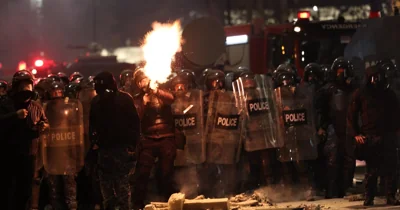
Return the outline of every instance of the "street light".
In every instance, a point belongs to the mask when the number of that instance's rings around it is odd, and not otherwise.
[[[313,7],[313,11],[316,11],[314,12],[318,11],[318,8],[315,4]]]

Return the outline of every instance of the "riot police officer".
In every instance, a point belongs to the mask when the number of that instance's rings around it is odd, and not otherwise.
[[[71,74],[69,78],[69,81],[72,82],[76,80],[77,79],[85,77],[79,72],[75,72]]]
[[[95,88],[97,94],[93,99],[91,105],[89,119],[89,131],[93,145],[93,149],[98,151],[98,161],[100,184],[105,209],[114,209],[118,207],[121,209],[130,209],[129,173],[133,166],[133,161],[128,151],[134,147],[139,140],[140,132],[140,121],[131,96],[124,92],[119,91],[114,76],[108,72],[101,72],[94,78]]]
[[[177,72],[176,76],[171,79],[170,85],[175,96],[175,100],[171,106],[175,122],[177,149],[178,147],[175,163],[175,171],[179,176],[186,177],[190,175],[191,179],[179,178],[176,181],[179,188],[177,189],[188,188],[189,190],[184,192],[187,197],[196,197],[198,194],[199,181],[198,176],[201,165],[205,160],[205,137],[204,132],[203,103],[203,91],[196,89],[195,76],[192,71],[184,69]]]
[[[69,79],[67,75],[63,72],[58,72],[57,75],[60,79],[61,81],[64,85],[64,86],[68,84],[69,83]]]
[[[54,74],[50,74],[46,77],[48,78],[54,82],[61,82],[61,79],[58,75]]]
[[[4,158],[3,166],[10,169],[5,175],[7,180],[6,189],[9,196],[7,200],[6,208],[11,209],[25,209],[31,196],[35,157],[37,153],[39,132],[41,132],[48,128],[47,119],[41,106],[32,100],[34,95],[33,90],[34,76],[28,71],[23,70],[15,73],[12,80],[12,89],[8,92],[8,96],[0,105],[0,126],[3,142],[7,149],[3,151]]]
[[[120,90],[124,91],[132,95],[133,97],[134,93],[134,84],[132,84],[133,76],[133,70],[127,69],[129,70],[123,70],[120,75]]]
[[[324,83],[324,73],[321,66],[319,64],[315,63],[311,63],[307,65],[306,66],[304,69],[303,82],[307,83],[308,85],[313,86],[313,92],[319,90],[317,89],[321,88]]]
[[[244,146],[249,164],[249,174],[248,187],[251,189],[255,189],[261,186],[269,185],[270,186],[276,183],[276,177],[273,169],[276,165],[276,150],[275,148],[283,146],[283,141],[276,138],[276,128],[272,122],[277,119],[277,112],[276,105],[272,99],[272,95],[273,91],[271,82],[267,80],[266,76],[256,75],[249,72],[242,72],[234,82],[234,86],[239,84],[237,88],[244,97],[240,97],[242,107],[246,107],[244,111],[245,112],[244,129],[245,133]]]
[[[387,203],[389,205],[400,205],[400,203],[395,197],[397,186],[396,163],[396,148],[398,133],[400,130],[400,124],[398,120],[400,117],[400,104],[393,90],[388,88],[388,81],[386,77],[386,66],[382,63],[375,66],[371,66],[366,69],[366,86],[362,88],[357,89],[352,96],[351,101],[347,115],[347,122],[349,137],[348,141],[356,145],[358,157],[366,160],[367,172],[365,176],[365,197],[364,206],[370,206],[374,204],[374,197],[376,196],[378,175],[384,176],[385,180]],[[359,115],[361,118],[361,123],[359,126]]]
[[[175,138],[175,130],[171,106],[174,101],[174,95],[168,91],[158,88],[151,89],[150,84],[150,79],[147,77],[142,69],[137,69],[134,74],[134,82],[140,90],[139,94],[135,96],[135,104],[141,120],[141,131],[143,138],[138,142],[137,157],[137,163],[134,176],[134,187],[132,195],[134,209],[142,209],[147,195],[147,188],[151,170],[154,164],[155,159],[158,157],[160,161],[161,179],[162,186],[160,187],[163,198],[166,199],[174,192],[173,183],[173,169],[177,146]]]
[[[194,72],[189,70],[184,69],[179,71],[178,71],[176,75],[172,78],[170,82],[172,91],[176,93],[183,92],[185,92],[189,90],[195,89],[197,85],[196,86],[195,76]]]
[[[397,67],[393,61],[389,59],[383,59],[377,63],[377,67],[378,65],[385,73],[387,79],[388,85],[396,94],[399,98],[400,95],[400,84],[399,80],[400,76],[400,73]]]
[[[64,95],[69,98],[73,99],[77,99],[78,97],[79,92],[82,88],[80,84],[76,83],[71,83],[65,86],[65,90]]]
[[[313,107],[314,100],[313,95],[309,88],[303,85],[299,85],[295,74],[292,70],[279,73],[276,82],[277,87],[275,91],[278,102],[277,107],[282,116],[278,118],[279,125],[283,125],[279,129],[283,131],[281,135],[284,139],[284,146],[277,149],[278,158],[282,164],[283,184],[299,184],[305,186],[305,196],[308,201],[314,200],[315,192],[313,180],[313,161],[318,157],[315,136],[315,115]],[[303,116],[305,117],[296,118],[293,116]]]
[[[58,175],[48,174],[47,177],[49,189],[50,201],[51,206],[56,210],[68,209],[69,210],[77,209],[77,203],[76,199],[77,191],[76,184],[75,180],[76,174],[68,175]],[[50,88],[47,93],[50,101],[54,103],[64,103],[64,85],[60,81],[56,81],[52,83]],[[49,116],[49,122],[56,122],[61,119],[51,119],[51,117],[60,117],[56,115]],[[48,105],[49,109],[53,108],[57,108],[59,106],[49,106]]]
[[[4,100],[5,99],[7,95],[8,83],[6,81],[0,80],[0,102]]]
[[[34,86],[34,90],[38,95],[39,101],[42,105],[46,104],[44,103],[49,100],[48,95],[48,91],[50,88],[53,81],[49,78],[43,78]]]
[[[346,139],[346,115],[351,93],[354,91],[354,87],[353,66],[351,62],[341,57],[334,61],[329,71],[329,82],[320,89],[317,94],[317,103],[316,108],[320,119],[317,126],[318,128],[318,135],[325,139],[324,146],[324,151],[327,161],[327,181],[325,198],[331,198],[334,196],[335,190],[338,197],[343,197],[348,187],[351,186],[355,165],[355,161],[352,154],[351,145],[348,145]]]

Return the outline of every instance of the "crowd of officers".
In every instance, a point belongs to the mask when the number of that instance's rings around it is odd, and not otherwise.
[[[97,204],[103,209],[143,209],[146,202],[151,176],[156,181],[160,201],[166,201],[171,194],[182,190],[173,173],[186,168],[173,166],[177,152],[185,147],[185,135],[175,128],[171,106],[179,93],[196,89],[204,92],[203,111],[207,114],[207,98],[212,91],[231,91],[234,80],[253,75],[247,68],[228,73],[215,69],[208,69],[196,76],[191,70],[183,70],[173,73],[169,81],[154,88],[141,68],[134,70],[126,70],[121,73],[119,86],[111,73],[105,72],[87,78],[77,72],[68,77],[64,73],[53,74],[45,78],[35,79],[29,71],[16,71],[11,83],[0,81],[0,120],[1,136],[6,145],[2,154],[2,162],[7,170],[5,182],[8,196],[8,210],[41,209],[49,205],[55,210],[74,209],[94,209]],[[305,185],[306,200],[314,200],[317,192],[323,192],[325,198],[344,197],[348,189],[352,186],[356,160],[366,160],[367,172],[365,176],[365,206],[373,205],[374,198],[378,193],[378,176],[383,187],[379,192],[386,195],[388,205],[400,205],[395,196],[397,189],[398,142],[400,111],[398,97],[400,72],[391,60],[382,60],[365,69],[365,78],[357,80],[354,75],[354,68],[351,62],[343,58],[339,58],[329,67],[313,63],[306,65],[303,78],[299,78],[296,68],[288,64],[281,64],[271,75],[264,75],[271,83],[271,93],[277,88],[290,88],[304,86],[311,90],[314,110],[316,118],[315,133],[317,140],[318,158],[314,160],[295,161],[288,163],[278,162],[275,148],[240,153],[240,160],[232,165],[219,165],[204,163],[187,167],[194,168],[194,175],[183,179],[197,179],[190,196],[203,194],[207,197],[228,196],[266,186],[288,186]],[[67,98],[81,100],[84,112],[85,163],[83,169],[72,175],[53,175],[44,171],[40,158],[40,136],[51,126],[43,108],[49,101]]]

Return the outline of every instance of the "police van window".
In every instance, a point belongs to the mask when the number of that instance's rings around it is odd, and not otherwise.
[[[318,61],[318,57],[321,50],[321,42],[319,41],[313,41],[309,40],[311,41],[302,41],[300,45],[300,60],[302,65],[300,66],[303,68],[309,63],[316,62]]]
[[[317,39],[311,40],[303,40],[300,45],[301,67],[305,67],[309,63],[313,62],[326,64],[327,63],[332,63],[334,60],[336,58],[344,55],[344,50],[346,45],[345,43],[341,43],[340,38],[341,37],[334,36],[330,37],[325,37]]]
[[[285,63],[293,63],[294,59],[294,46],[292,42],[290,42],[290,38],[286,35],[282,35],[270,34],[269,36],[268,34],[267,47],[267,54],[268,58],[266,61],[269,69],[273,69],[277,68],[280,64]]]

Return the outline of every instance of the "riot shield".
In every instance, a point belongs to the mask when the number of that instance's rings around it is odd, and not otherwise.
[[[57,99],[49,101],[44,108],[45,108],[45,113],[49,121],[50,129],[45,133],[41,135],[44,168],[49,174],[56,175],[70,175],[75,174],[82,169],[84,162],[84,139],[83,135],[84,131],[83,122],[83,112],[82,105],[78,100],[66,98],[64,99]]]
[[[279,115],[276,108],[276,99],[275,101],[272,85],[272,81],[267,78],[263,75],[255,75],[251,78],[247,78],[244,80],[252,80],[250,85],[248,85],[248,81],[244,81],[241,77],[232,84],[235,97],[239,103],[244,115],[243,120],[244,146],[246,151],[250,152],[264,149],[282,147],[284,143],[282,138],[277,137],[279,132],[281,132],[280,127],[275,123]]]
[[[313,103],[313,94],[306,88],[300,86],[298,87],[280,87],[275,90],[278,110],[281,114],[277,121],[279,126],[283,129],[282,138],[283,136],[284,146],[278,149],[278,159],[282,162],[308,160],[312,160],[317,158],[317,151],[316,132]]]
[[[92,99],[97,95],[95,89],[90,87],[91,88],[83,88],[78,94],[78,98],[81,103],[82,103],[83,113],[84,136],[85,154],[89,151],[91,143],[89,137],[89,116],[90,112],[91,104]]]
[[[242,135],[242,120],[239,105],[235,102],[235,98],[232,92],[228,91],[211,91],[209,97],[209,106],[207,116],[206,128],[207,150],[207,162],[218,164],[233,164],[237,162],[240,154]]]
[[[183,132],[186,138],[186,143],[183,151],[178,149],[177,154],[175,161],[175,166],[183,166],[193,164],[202,164],[205,160],[205,150],[206,152],[205,143],[204,128],[203,105],[203,92],[200,90],[192,90],[185,93],[180,93],[176,94],[175,101],[171,106],[174,117],[175,127],[176,128]]]

